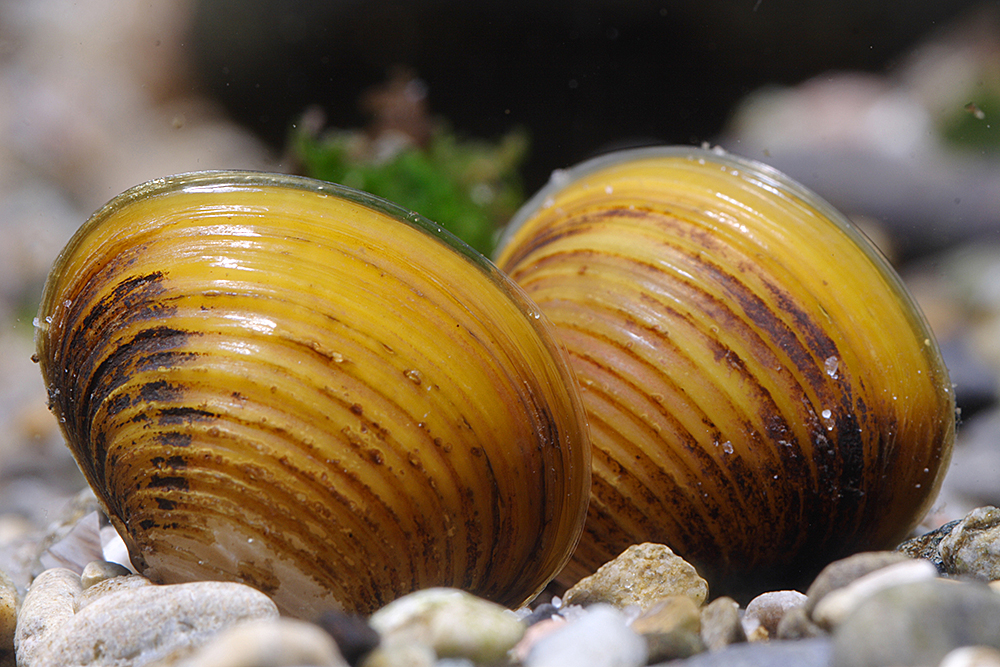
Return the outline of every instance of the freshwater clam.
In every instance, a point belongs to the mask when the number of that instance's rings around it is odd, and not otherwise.
[[[948,374],[926,321],[894,270],[854,226],[814,194],[768,166],[715,151],[683,147],[660,147],[609,154],[560,173],[516,215],[500,244],[496,261],[529,295],[554,324],[579,379],[592,433],[594,480],[586,533],[562,579],[571,582],[638,541],[664,542],[707,574],[715,592],[745,596],[767,588],[804,585],[824,563],[857,550],[891,548],[914,526],[932,503],[948,465],[955,427],[955,405]]]
[[[582,531],[590,479],[590,452],[582,406],[569,369],[548,324],[522,292],[483,257],[421,217],[357,191],[304,178],[246,172],[203,172],[152,181],[120,194],[90,219],[64,248],[48,278],[36,326],[37,353],[53,410],[80,467],[124,540],[136,569],[161,583],[213,578],[242,581],[269,593],[284,612],[304,617],[332,607],[366,613],[417,587],[455,586],[511,606],[531,598],[564,566]]]

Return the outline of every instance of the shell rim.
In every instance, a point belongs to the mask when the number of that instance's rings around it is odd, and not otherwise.
[[[850,238],[865,254],[883,277],[889,287],[902,301],[915,330],[931,343],[924,347],[933,364],[948,374],[936,337],[925,315],[906,285],[885,256],[872,241],[843,214],[817,193],[774,167],[760,161],[734,154],[718,146],[712,148],[680,145],[656,145],[618,150],[593,157],[568,168],[553,171],[548,182],[522,205],[504,228],[500,231],[493,255],[495,261],[522,225],[542,207],[548,198],[584,177],[628,161],[661,158],[682,159],[695,162],[702,160],[730,167],[739,171],[738,178],[748,182],[759,181],[781,192],[805,202]]]
[[[129,188],[109,200],[92,214],[73,234],[53,261],[41,293],[35,331],[35,344],[37,349],[40,330],[45,328],[43,314],[49,309],[62,267],[84,242],[92,229],[139,200],[186,191],[213,188],[284,187],[320,195],[332,196],[375,210],[434,238],[461,255],[507,293],[529,317],[533,328],[556,345],[551,326],[541,326],[539,318],[544,316],[524,291],[488,258],[442,226],[414,211],[408,210],[389,200],[348,186],[304,176],[256,170],[200,170],[179,173],[149,180]]]

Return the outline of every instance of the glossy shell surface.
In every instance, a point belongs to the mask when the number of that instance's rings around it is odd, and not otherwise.
[[[818,197],[768,166],[711,150],[667,147],[628,151],[599,158],[559,174],[520,211],[502,240],[496,260],[552,320],[580,381],[594,444],[594,481],[587,529],[564,580],[573,581],[636,542],[663,542],[697,565],[713,584],[713,593],[749,594],[770,587],[802,585],[826,562],[853,551],[893,547],[928,510],[947,468],[955,429],[952,387],[932,333],[896,273],[860,232]]]
[[[359,192],[308,179],[246,172],[204,172],[150,182],[121,194],[85,224],[64,250],[50,274],[36,326],[36,347],[51,404],[70,447],[141,571],[162,583],[211,578],[244,581],[271,595],[285,612],[305,617],[336,607],[364,613],[418,587],[457,586],[505,604],[518,605],[542,589],[566,562],[582,531],[590,480],[590,451],[580,398],[549,326],[522,292],[488,261],[426,220]]]

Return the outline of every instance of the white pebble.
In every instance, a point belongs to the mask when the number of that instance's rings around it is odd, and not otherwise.
[[[583,664],[592,667],[640,667],[646,664],[648,654],[646,640],[628,628],[625,616],[610,605],[597,604],[588,608],[583,617],[566,625],[538,642],[530,652],[524,662],[524,667],[578,667]]]

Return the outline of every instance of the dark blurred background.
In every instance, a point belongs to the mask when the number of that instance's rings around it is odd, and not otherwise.
[[[229,113],[277,148],[285,141],[290,125],[311,105],[321,105],[331,126],[354,127],[366,122],[356,103],[362,91],[388,78],[394,66],[407,66],[428,84],[430,107],[462,133],[492,138],[517,125],[529,129],[533,147],[524,175],[529,192],[542,184],[553,168],[571,164],[606,148],[637,143],[697,143],[718,137],[735,106],[745,95],[766,84],[793,84],[832,70],[883,72],[931,32],[978,4],[971,0],[689,0],[653,1],[397,0],[200,0],[194,7],[192,42],[195,71],[206,92],[223,102]]]

